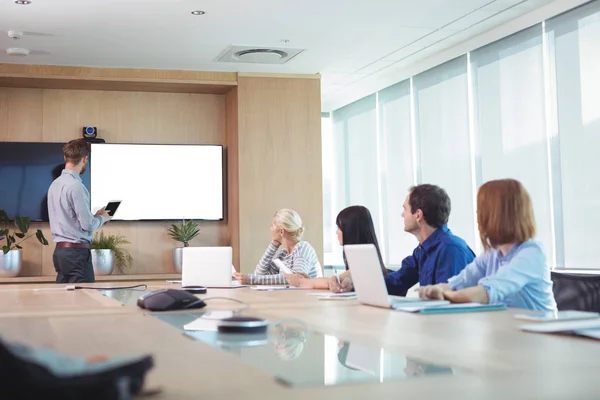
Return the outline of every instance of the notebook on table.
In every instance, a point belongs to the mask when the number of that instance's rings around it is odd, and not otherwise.
[[[595,339],[600,341],[600,318],[595,318],[597,319],[574,320],[551,322],[546,322],[527,324],[518,326],[518,329],[526,332],[541,333],[568,334],[583,336]]]

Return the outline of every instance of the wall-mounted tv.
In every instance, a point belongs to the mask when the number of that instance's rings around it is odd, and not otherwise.
[[[92,144],[91,161],[91,201],[92,211],[99,209],[111,201],[118,200],[122,201],[113,220],[178,220],[182,219],[221,220],[224,214],[223,191],[223,147],[216,145],[169,145],[147,144]]]
[[[33,221],[48,222],[47,199],[47,191],[53,180],[60,175],[64,167],[64,161],[62,148],[64,143],[7,142],[0,142],[0,209],[4,209],[12,220],[16,216],[28,217]],[[89,168],[81,177],[85,186],[90,190],[90,176],[91,168]]]

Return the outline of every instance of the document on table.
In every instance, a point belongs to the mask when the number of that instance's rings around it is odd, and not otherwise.
[[[596,319],[588,320],[549,322],[526,324],[518,326],[519,329],[524,331],[540,333],[549,333],[572,332],[576,333],[584,331],[590,331],[586,336],[593,336],[595,332],[591,332],[592,329],[600,329],[600,318]]]
[[[435,304],[435,301],[427,301],[422,303],[402,305],[395,305],[394,309],[398,311],[426,314],[458,313],[466,312],[489,311],[497,311],[506,309],[506,306],[502,305],[494,305],[475,303],[447,304]]]
[[[329,293],[314,292],[310,293],[307,293],[307,295],[315,296],[316,297],[320,300],[352,300],[357,299],[357,295],[353,292],[345,293]]]
[[[257,286],[252,286],[251,289],[261,291],[267,291],[288,290],[312,290],[312,288],[300,287],[296,287],[287,285],[283,286],[271,285],[259,285]]]

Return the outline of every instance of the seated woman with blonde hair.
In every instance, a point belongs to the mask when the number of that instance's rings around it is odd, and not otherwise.
[[[481,240],[486,252],[478,257],[459,274],[449,279],[447,284],[426,286],[418,289],[420,297],[427,299],[446,299],[456,303],[475,302],[485,304],[504,304],[508,307],[544,311],[555,311],[557,307],[553,294],[551,277],[544,253],[539,243],[533,240],[535,233],[535,223],[532,203],[529,195],[521,183],[515,179],[491,180],[480,187],[477,197],[477,218]]]
[[[376,249],[383,275],[387,275],[388,272],[384,265],[379,246],[371,214],[366,207],[357,205],[344,208],[338,215],[336,219],[337,233],[338,242],[341,246],[359,244],[373,244]],[[309,279],[300,275],[285,275],[288,281],[292,286],[312,288],[313,289],[328,289],[335,292],[346,291],[352,291],[354,288],[350,272],[344,254],[344,262],[346,271],[338,276],[333,276],[330,278],[323,278]]]
[[[293,273],[312,278],[319,276],[321,267],[314,249],[308,242],[302,240],[304,229],[301,218],[296,211],[289,209],[283,209],[274,214],[271,226],[271,242],[257,265],[253,274],[235,274],[235,279],[244,284],[257,285],[284,285],[288,283],[277,264],[276,260],[280,261]]]

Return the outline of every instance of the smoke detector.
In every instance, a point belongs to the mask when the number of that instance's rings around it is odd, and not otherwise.
[[[9,39],[14,40],[19,40],[24,34],[23,32],[14,30],[10,30],[9,29],[8,34]]]
[[[24,57],[29,55],[30,54],[30,50],[25,48],[8,48],[7,50],[6,48],[6,53],[10,56],[19,56]]]
[[[225,50],[215,61],[220,62],[245,63],[274,64],[284,64],[305,50],[304,49],[276,48],[256,46],[242,46],[232,45]]]

